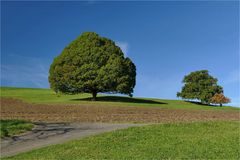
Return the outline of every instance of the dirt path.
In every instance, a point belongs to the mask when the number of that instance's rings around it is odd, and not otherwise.
[[[112,131],[117,129],[121,129],[126,128],[133,126],[139,126],[139,124],[114,124],[94,123],[35,123],[36,126],[33,130],[26,133],[22,135],[11,137],[13,138],[5,138],[1,140],[1,157],[7,156],[11,156],[19,153],[24,152],[46,146],[56,144],[62,143],[67,141],[76,139],[105,132]]]

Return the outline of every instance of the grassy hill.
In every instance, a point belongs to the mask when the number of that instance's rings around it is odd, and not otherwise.
[[[23,159],[33,159],[52,160],[63,159],[67,160],[84,159],[239,159],[240,150],[239,149],[239,122],[198,122],[194,123],[188,123],[166,124],[151,125],[140,127],[135,127],[103,134],[69,142],[63,144],[51,146],[35,150],[7,158],[3,158],[3,160],[8,159],[16,160]]]
[[[159,122],[163,124],[149,125],[124,129],[85,138],[57,145],[46,147],[3,159],[65,159],[69,160],[74,159],[239,159],[240,152],[239,147],[239,108],[229,107],[218,107],[202,105],[178,100],[170,100],[143,98],[133,98],[100,94],[98,96],[98,101],[92,102],[90,94],[67,95],[57,95],[49,89],[12,88],[8,87],[1,87],[1,97],[5,97],[5,102],[2,98],[2,116],[19,119],[31,117],[36,120],[61,120],[72,118],[73,122],[88,120],[92,122],[123,122],[128,123],[135,122]],[[17,102],[18,106],[14,106],[13,100],[8,97],[22,100],[30,103],[34,103],[37,105],[26,105]],[[59,105],[57,104],[85,104],[83,105]],[[204,119],[209,121],[203,123]],[[48,104],[53,104],[50,108]],[[88,115],[88,119],[84,119]]]
[[[87,104],[96,105],[101,104],[115,106],[127,106],[150,107],[157,107],[173,109],[208,109],[221,110],[225,109],[230,110],[239,110],[238,108],[226,106],[222,107],[210,106],[204,105],[200,105],[195,103],[187,102],[180,100],[167,100],[163,99],[141,98],[132,98],[120,96],[115,96],[102,94],[98,94],[97,101],[93,102],[91,100],[91,95],[89,94],[65,95],[64,94],[60,95],[56,95],[52,90],[48,89],[25,88],[2,87],[1,86],[0,92],[1,90],[1,97],[9,97],[23,100],[27,102],[33,103],[48,104]]]

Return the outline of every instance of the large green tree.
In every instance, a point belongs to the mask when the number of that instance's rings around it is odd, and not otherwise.
[[[85,32],[66,47],[59,56],[56,57],[50,67],[49,74],[49,78],[50,86],[55,92],[59,92],[72,94],[81,93],[91,93],[93,97],[92,99],[96,100],[97,93],[101,92],[116,93],[126,94],[132,96],[133,91],[135,84],[136,72],[136,68],[133,62],[129,58],[125,58],[124,54],[120,48],[111,40],[107,38],[101,37],[97,34],[93,32]]]
[[[211,102],[211,98],[217,93],[223,93],[223,89],[221,86],[217,85],[217,79],[211,76],[207,70],[201,70],[199,71],[191,72],[190,74],[185,76],[183,80],[184,85],[182,88],[181,92],[178,92],[177,95],[178,97],[182,97],[184,99],[196,99],[201,101],[201,103],[209,104]]]

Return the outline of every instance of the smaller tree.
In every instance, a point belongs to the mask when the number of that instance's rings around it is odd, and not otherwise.
[[[200,100],[202,104],[210,104],[210,101],[213,96],[217,93],[223,93],[223,88],[217,84],[217,79],[210,75],[208,70],[202,70],[198,71],[192,72],[184,77],[183,81],[184,85],[182,88],[181,92],[179,92],[177,93],[177,97],[180,97],[184,99],[195,99]]]
[[[221,106],[223,105],[221,104],[228,103],[230,102],[230,99],[226,97],[221,93],[219,94],[220,93],[216,93],[211,99],[211,103],[218,104]]]

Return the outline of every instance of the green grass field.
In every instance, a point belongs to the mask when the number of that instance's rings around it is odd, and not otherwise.
[[[1,97],[9,97],[23,100],[27,102],[33,103],[52,104],[87,104],[96,105],[101,104],[115,106],[127,106],[150,107],[158,107],[174,109],[178,108],[179,109],[215,109],[219,110],[226,109],[235,110],[239,110],[238,108],[234,107],[224,106],[226,107],[209,106],[196,104],[179,100],[166,100],[162,99],[140,98],[132,98],[117,96],[111,96],[102,94],[98,94],[97,102],[93,102],[90,100],[92,95],[88,94],[66,95],[56,95],[52,90],[48,89],[41,89],[21,88],[1,87]]]
[[[62,159],[66,160],[85,159],[240,159],[240,153],[239,147],[240,141],[240,122],[232,121],[216,121],[214,122],[175,123],[158,124],[136,127],[111,132],[85,138],[69,142],[63,144],[55,145],[43,148],[20,154],[15,156],[1,159],[37,159],[42,160],[51,159]],[[19,99],[29,103],[46,104],[81,104],[119,106],[123,106],[128,107],[132,106],[147,107],[159,107],[173,109],[193,109],[234,110],[239,111],[239,108],[229,107],[219,107],[202,105],[178,100],[170,100],[143,98],[132,98],[99,94],[98,101],[92,102],[90,94],[66,95],[57,95],[49,89],[12,88],[8,87],[1,87],[1,97],[7,97]],[[1,135],[10,136],[31,129],[34,125],[21,121],[17,121],[1,120]]]
[[[19,134],[32,129],[34,125],[32,123],[21,120],[0,120],[0,124],[1,126],[0,128],[1,138],[15,135]]]
[[[42,160],[49,159],[53,160],[58,159],[70,160],[81,159],[240,159],[239,140],[239,122],[196,122],[194,123],[161,124],[139,127],[135,127],[123,130],[106,133],[100,135],[88,137],[80,140],[73,141],[58,145],[51,146],[21,154],[8,158],[3,158],[3,160],[10,159],[17,159],[15,160],[24,159],[24,160],[31,159],[35,159]]]

